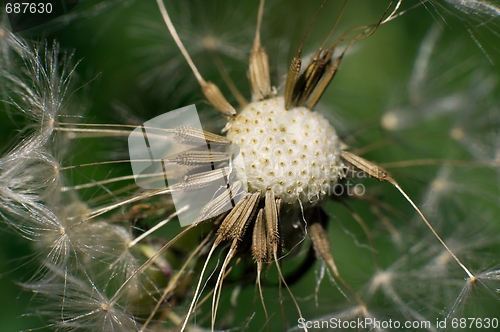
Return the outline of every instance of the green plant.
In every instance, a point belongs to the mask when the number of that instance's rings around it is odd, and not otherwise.
[[[303,325],[290,294],[294,295],[303,318],[313,323],[337,318],[349,321],[361,316],[386,321],[430,321],[429,331],[442,329],[435,323],[446,321],[448,330],[462,318],[498,318],[498,293],[499,137],[498,76],[491,63],[497,60],[498,9],[492,1],[431,1],[382,26],[370,37],[356,42],[344,56],[339,71],[316,109],[328,118],[342,140],[360,155],[388,169],[419,207],[453,251],[476,277],[468,277],[441,245],[408,202],[389,184],[370,179],[354,180],[366,189],[362,195],[338,196],[323,204],[325,213],[315,209],[283,217],[289,228],[287,257],[279,261],[291,292],[280,286],[279,270],[262,268],[263,299],[269,321],[262,307],[256,282],[256,266],[248,248],[240,250],[226,268],[232,272],[224,279],[216,322],[216,328],[273,329],[283,327],[294,330]],[[2,30],[2,93],[8,129],[21,128],[15,144],[5,149],[1,162],[1,213],[5,224],[33,242],[34,257],[26,258],[23,269],[33,269],[23,285],[34,292],[30,311],[48,318],[47,327],[63,330],[137,331],[154,311],[149,330],[162,330],[182,326],[207,256],[218,224],[205,222],[169,242],[183,231],[171,218],[175,210],[170,197],[135,187],[130,171],[126,142],[131,129],[162,113],[196,102],[204,129],[219,133],[226,122],[204,100],[195,78],[169,36],[154,1],[113,8],[94,17],[75,15],[76,21],[42,43],[27,42],[7,32],[5,20]],[[213,2],[166,3],[175,26],[204,78],[216,83],[226,96],[232,96],[220,76],[229,75],[248,100],[247,60],[254,37],[258,3],[233,4],[226,1]],[[272,82],[282,92],[281,81],[321,1],[314,5],[295,2],[285,7],[280,1],[269,2],[264,13],[261,40],[270,57]],[[332,41],[348,29],[378,22],[388,3],[351,2],[343,14]],[[312,53],[328,34],[340,12],[340,4],[328,2],[308,32],[303,54]],[[347,287],[334,276],[325,256],[317,258],[305,230],[318,220],[328,229],[332,256]],[[201,281],[203,297],[213,290],[228,251],[223,243],[205,269],[214,272],[210,282]],[[211,297],[189,322],[188,328],[211,328]],[[158,232],[148,233],[158,224],[165,224]],[[169,247],[156,254],[167,242]],[[86,29],[75,30],[83,23]],[[236,106],[234,97],[227,97]]]

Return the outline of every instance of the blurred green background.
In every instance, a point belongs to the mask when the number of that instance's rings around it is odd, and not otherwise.
[[[343,138],[353,147],[359,148],[387,140],[383,148],[374,150],[365,157],[380,162],[434,158],[471,158],[461,151],[451,156],[450,149],[461,150],[449,140],[450,118],[441,118],[420,124],[405,130],[389,133],[380,127],[380,118],[387,109],[408,104],[407,86],[420,45],[431,27],[437,24],[443,29],[436,48],[437,65],[433,74],[442,75],[442,93],[467,90],[470,81],[447,79],[446,75],[463,67],[482,66],[486,74],[498,74],[498,68],[489,62],[500,63],[497,18],[481,25],[488,17],[479,15],[470,18],[456,10],[449,12],[436,1],[420,7],[383,26],[371,37],[356,43],[341,65],[341,69],[322,101],[329,116]],[[81,60],[76,71],[78,92],[70,96],[76,107],[71,111],[82,115],[86,123],[140,123],[157,115],[195,102],[202,116],[206,115],[208,129],[215,130],[223,125],[205,103],[189,69],[165,30],[154,0],[136,1],[81,1],[68,19],[20,34],[24,38],[56,40],[61,46],[61,50],[74,53],[74,62]],[[218,56],[245,97],[250,97],[246,73],[246,61],[254,33],[258,1],[239,3],[225,0],[201,1],[168,1],[167,6],[183,40],[204,77],[219,84],[225,95],[229,94],[218,73],[212,56],[203,45],[209,35],[219,39],[227,49]],[[27,280],[34,262],[29,243],[2,226],[0,258],[0,323],[2,331],[18,331],[43,326],[39,318],[22,316],[29,311],[30,295],[17,286],[16,282]],[[262,41],[270,56],[274,86],[280,87],[289,63],[311,19],[322,1],[270,1],[266,3]],[[357,247],[341,227],[333,225],[330,230],[337,262],[356,290],[368,277],[361,267],[373,265],[370,254]],[[354,27],[377,22],[387,4],[382,1],[359,1],[350,1],[338,27],[338,33]],[[338,0],[327,4],[310,31],[306,41],[305,53],[311,53],[321,42],[336,19],[341,4]],[[439,167],[394,170],[394,174],[405,184],[418,203]],[[78,163],[95,153],[103,158],[121,156],[127,151],[111,151],[104,141],[94,146],[82,146],[72,157],[71,163]],[[16,134],[24,125],[12,122],[2,111],[0,125],[0,135],[4,153],[16,140]],[[383,200],[399,207],[408,216],[414,215],[395,190],[384,188]],[[310,296],[314,288],[314,272],[310,271],[295,289],[298,297]],[[350,213],[330,203],[326,209],[345,225],[353,224]],[[372,227],[376,223],[367,206],[353,204]],[[498,194],[498,178],[487,186],[479,176],[477,184],[489,193]],[[358,226],[347,229],[356,237],[365,237]],[[381,250],[388,257],[380,257],[383,263],[394,258]],[[487,204],[498,204],[498,200],[493,199]],[[410,7],[411,1],[404,1],[405,7]],[[492,95],[499,96],[498,86]],[[388,240],[386,234],[379,245]],[[240,316],[247,315],[246,306]],[[277,295],[276,288],[268,294]]]

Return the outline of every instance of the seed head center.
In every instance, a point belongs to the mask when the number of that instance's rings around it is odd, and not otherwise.
[[[236,117],[230,120],[230,126],[227,135],[231,142],[239,146],[241,155],[244,161],[244,168],[238,165],[236,170],[237,174],[245,174],[249,192],[260,191],[264,196],[267,189],[271,189],[282,199],[284,203],[293,204],[299,200],[305,204],[315,204],[332,190],[333,186],[338,180],[342,165],[339,156],[341,149],[341,143],[334,129],[323,116],[304,107],[296,107],[285,111],[283,97],[277,97],[248,104]]]

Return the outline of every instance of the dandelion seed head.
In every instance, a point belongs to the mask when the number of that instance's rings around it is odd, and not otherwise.
[[[487,1],[475,0],[444,0],[451,5],[467,14],[477,15],[480,14],[484,14],[492,17],[496,17],[500,16],[500,7],[493,3]]]
[[[87,275],[82,278],[68,275],[66,271],[49,265],[46,268],[55,274],[54,279],[49,282],[45,282],[29,284],[25,284],[25,287],[45,296],[47,298],[58,302],[64,299],[63,303],[59,306],[54,306],[49,302],[40,305],[40,312],[46,314],[50,313],[53,318],[52,325],[59,330],[68,331],[84,330],[101,331],[134,331],[138,330],[138,325],[133,315],[126,308],[131,304],[126,300],[118,302],[110,300],[105,291],[96,284],[94,280]]]
[[[12,53],[19,52],[22,48],[19,42],[18,38],[14,37],[16,36],[9,31],[9,25],[6,13],[3,13],[0,17],[0,70],[4,70],[12,66]]]
[[[392,221],[411,218],[405,207],[384,191],[394,189],[386,184],[364,196],[364,187],[355,187],[350,195],[334,197],[332,204],[353,202],[352,215],[372,204],[376,219],[367,219],[366,237],[374,237],[373,250],[376,269],[358,257],[352,261],[368,273],[361,287],[359,271],[347,268],[341,252],[345,244],[326,231],[333,218],[346,225],[345,232],[350,234],[348,215],[322,213],[322,202],[345,172],[339,155],[346,147],[337,136],[335,127],[352,146],[371,153],[368,158],[381,163],[398,143],[414,157],[433,158],[433,152],[442,153],[438,159],[458,157],[454,148],[465,147],[477,161],[499,158],[498,121],[492,118],[499,113],[486,97],[492,96],[497,82],[485,78],[487,71],[474,70],[470,81],[462,78],[475,64],[451,69],[433,55],[446,54],[446,63],[453,64],[451,50],[433,51],[443,42],[436,24],[422,45],[410,84],[397,83],[399,88],[408,86],[407,96],[398,91],[397,104],[373,110],[388,139],[377,158],[380,137],[371,136],[373,118],[363,115],[356,120],[366,131],[347,130],[345,124],[331,126],[322,115],[302,106],[284,110],[282,98],[272,91],[262,101],[240,102],[239,114],[228,121],[227,138],[238,147],[243,164],[232,158],[234,145],[223,162],[241,182],[245,178],[244,192],[234,191],[242,196],[250,191],[245,203],[185,232],[164,220],[166,215],[176,216],[171,196],[136,189],[129,175],[121,176],[121,148],[104,139],[96,146],[93,137],[114,135],[116,125],[70,123],[77,108],[71,82],[74,70],[60,48],[24,42],[10,33],[8,26],[0,25],[0,75],[6,87],[2,94],[13,120],[24,119],[21,143],[0,159],[0,217],[33,243],[37,256],[43,260],[25,288],[33,290],[35,300],[44,298],[36,314],[49,317],[50,327],[59,331],[89,330],[94,331],[166,331],[184,324],[186,330],[207,331],[206,297],[212,296],[212,330],[238,328],[254,280],[263,285],[260,295],[266,319],[260,319],[258,304],[251,307],[243,330],[278,329],[280,322],[288,327],[297,323],[289,314],[292,298],[300,317],[321,325],[332,318],[346,319],[395,317],[423,321],[449,310],[458,288],[464,287],[449,315],[458,317],[475,296],[474,291],[484,288],[498,297],[499,270],[490,270],[465,278],[452,256],[422,230],[420,217],[409,225]],[[494,209],[471,203],[482,200],[499,202],[493,191],[477,181],[484,171],[471,173],[468,164],[463,174],[450,161],[434,176],[432,169],[419,166],[418,159],[405,164],[420,168],[408,170],[409,197],[421,200],[423,215],[443,217],[429,219],[460,259],[465,256],[473,271],[483,271],[492,259],[490,246],[500,243],[494,231],[471,232],[471,225],[495,216]],[[218,73],[238,80],[225,84],[245,87],[242,62],[246,62],[256,23],[248,8],[214,5],[218,16],[206,10],[204,2],[167,3],[187,49],[206,81],[218,82]],[[148,66],[138,78],[148,91],[134,89],[133,97],[149,95],[167,108],[200,96],[199,87],[182,68],[185,61],[168,40],[165,28],[158,27],[148,12],[143,23],[153,28],[136,32],[141,40],[152,39],[152,46],[140,44],[139,54],[145,59],[134,63]],[[281,61],[277,51],[293,44],[286,22],[264,13],[262,41],[269,55],[272,79],[285,71],[274,64]],[[486,1],[435,0],[461,8],[460,13],[480,14],[481,23],[498,26]],[[411,134],[434,124],[439,129],[438,144],[415,150]],[[306,273],[314,262],[313,248],[323,270],[315,291],[316,308],[308,308],[313,283]],[[337,301],[318,286],[326,270],[334,292],[343,299]],[[377,218],[390,231],[396,246],[382,244]],[[199,115],[205,131],[224,126],[201,111]],[[119,132],[125,134],[143,119],[128,117]],[[323,11],[306,39],[306,49],[315,39]],[[254,233],[260,259],[248,253],[249,244],[254,245]],[[426,172],[423,186],[409,184],[421,173]],[[284,268],[277,302],[276,275],[282,276],[281,263]],[[82,140],[83,150],[71,148],[71,140]],[[292,28],[308,17],[300,10]],[[313,229],[321,224],[326,230],[313,238]],[[261,268],[275,259],[276,271]],[[284,281],[290,286],[289,295],[282,294]],[[206,209],[220,213],[219,205],[212,204]],[[221,246],[232,238],[235,248]],[[124,82],[112,80],[118,92]],[[104,8],[121,1],[105,0]],[[108,109],[95,102],[100,114]],[[470,82],[457,92],[453,86]],[[302,57],[302,71],[310,59]],[[253,280],[252,266],[259,272]],[[192,301],[188,314],[185,301]],[[279,308],[287,316],[280,320]],[[302,258],[305,264],[293,268]],[[219,84],[224,95],[227,87]],[[273,13],[266,4],[265,13]],[[369,143],[366,150],[359,143]],[[95,192],[81,189],[98,188]],[[387,267],[388,259],[396,259]]]
[[[207,35],[202,39],[202,43],[204,47],[208,50],[217,50],[220,46],[220,40],[212,35]]]
[[[449,188],[450,183],[447,183],[446,179],[438,178],[436,178],[431,184],[431,189],[436,191],[438,192],[442,192]]]
[[[382,116],[381,120],[381,124],[383,128],[390,131],[397,130],[400,126],[401,125],[400,120],[396,112],[389,111]]]
[[[465,133],[463,129],[458,127],[454,127],[450,132],[450,134],[451,138],[457,141],[458,141],[462,140],[465,136]]]
[[[372,279],[371,286],[372,288],[376,289],[385,284],[390,284],[393,279],[394,275],[392,272],[388,271],[378,271]]]
[[[299,198],[304,205],[311,203],[326,194],[327,187],[333,184],[338,180],[341,163],[338,155],[341,150],[341,143],[334,129],[321,114],[312,112],[304,107],[298,107],[285,111],[283,98],[279,97],[262,101],[250,103],[230,122],[230,128],[226,134],[229,139],[240,147],[245,166],[237,168],[237,173],[245,172],[250,191],[259,191],[264,195],[267,190],[272,189],[285,203],[294,204]]]

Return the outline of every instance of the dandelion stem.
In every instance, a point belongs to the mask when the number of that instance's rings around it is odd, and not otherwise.
[[[424,221],[428,227],[439,241],[450,254],[462,269],[466,272],[470,279],[475,279],[475,277],[459,259],[447,245],[444,241],[435,230],[433,227],[417,206],[403,190],[395,181],[389,181],[396,187],[405,198],[413,207]]]
[[[161,255],[168,249],[170,245],[174,243],[181,237],[194,227],[194,225],[192,225],[177,235],[169,241],[153,255],[143,264],[128,277],[120,286],[113,296],[109,301],[109,304],[112,305],[117,301],[122,294],[122,292],[131,280],[132,280],[136,277],[142,272]]]
[[[157,0],[157,2],[159,9],[166,24],[172,37],[182,53],[192,70],[196,78],[200,83],[205,81],[201,75],[198,70],[184,46],[178,35],[176,30],[169,16],[164,4],[162,0]]]
[[[173,290],[176,285],[178,280],[191,261],[199,252],[203,248],[210,238],[210,234],[204,238],[204,239],[195,249],[186,260],[181,268],[169,282],[163,293],[161,297],[157,302],[155,307],[146,321],[141,328],[140,332],[143,332],[149,324],[158,310],[160,306],[163,302],[169,293]],[[179,325],[181,321],[179,317],[178,323]]]
[[[132,247],[140,241],[154,232],[158,229],[162,227],[175,217],[189,209],[189,205],[187,205],[173,213],[166,219],[160,222],[153,227],[136,238],[128,244],[129,249],[130,248]]]

